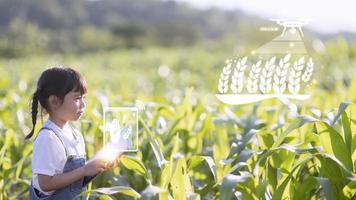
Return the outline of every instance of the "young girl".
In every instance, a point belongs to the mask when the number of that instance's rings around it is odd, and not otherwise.
[[[42,114],[42,108],[49,114],[49,118],[44,122],[34,142],[33,148],[32,171],[33,176],[30,188],[30,200],[44,199],[63,200],[68,200],[72,199],[85,190],[88,183],[99,173],[110,169],[115,163],[109,163],[104,160],[98,159],[85,164],[86,153],[84,141],[81,133],[69,125],[68,121],[76,121],[83,115],[85,106],[84,97],[87,91],[86,86],[86,82],[82,75],[70,68],[54,67],[46,70],[42,73],[37,83],[37,88],[33,95],[32,104],[32,121],[33,127],[30,133],[25,138],[30,139],[34,133],[38,112],[38,103],[41,107],[41,116]]]

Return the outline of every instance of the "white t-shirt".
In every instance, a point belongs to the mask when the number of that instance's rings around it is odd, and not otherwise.
[[[40,187],[38,181],[37,174],[41,174],[45,175],[52,176],[63,173],[63,169],[65,164],[67,160],[65,149],[62,143],[59,139],[58,136],[60,137],[67,149],[69,155],[85,155],[85,145],[84,140],[82,134],[78,131],[73,132],[72,128],[68,124],[62,129],[58,127],[55,123],[48,119],[43,123],[42,127],[46,127],[51,129],[57,132],[57,136],[53,131],[46,129],[41,130],[38,135],[34,142],[33,147],[32,168],[33,182],[33,186],[40,191],[48,195],[52,194],[54,191],[47,192],[43,192]]]

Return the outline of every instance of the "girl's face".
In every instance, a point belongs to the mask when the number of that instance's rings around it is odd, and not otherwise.
[[[55,113],[58,117],[65,121],[75,121],[77,120],[83,115],[84,111],[86,105],[84,101],[85,95],[83,95],[79,92],[71,91],[65,95],[63,102],[56,110]]]

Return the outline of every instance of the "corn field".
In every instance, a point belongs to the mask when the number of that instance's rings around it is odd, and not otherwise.
[[[192,54],[184,50],[169,51],[153,49],[142,52],[129,51],[107,53],[103,55],[84,55],[80,57],[32,57],[15,60],[0,60],[0,100],[0,200],[28,198],[28,187],[31,182],[31,157],[33,140],[25,142],[24,137],[31,128],[29,109],[30,97],[35,88],[35,81],[41,71],[46,67],[58,63],[75,68],[86,77],[89,89],[86,112],[81,120],[75,124],[80,128],[86,142],[86,151],[89,158],[102,147],[103,134],[102,109],[106,106],[133,106],[138,99],[145,104],[145,109],[139,112],[139,149],[137,153],[126,153],[120,157],[120,165],[111,171],[103,173],[89,185],[89,190],[83,194],[91,199],[170,199],[183,200],[212,199],[275,200],[286,199],[343,200],[356,198],[356,105],[356,77],[351,77],[346,83],[341,80],[332,81],[332,87],[327,87],[329,82],[312,85],[312,97],[305,101],[294,101],[271,99],[259,103],[236,106],[223,105],[214,98],[225,53],[208,53],[194,49]],[[341,64],[336,61],[329,66]]]

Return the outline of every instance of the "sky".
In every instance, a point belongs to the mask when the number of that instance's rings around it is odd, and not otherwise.
[[[215,6],[223,9],[232,10],[238,9],[243,11],[247,14],[259,16],[265,19],[275,19],[304,20],[308,21],[307,28],[310,28],[321,33],[335,33],[343,31],[356,33],[356,1],[348,0],[293,0],[295,1],[287,0],[177,0],[175,1],[187,2],[195,7],[203,9],[209,8]]]

